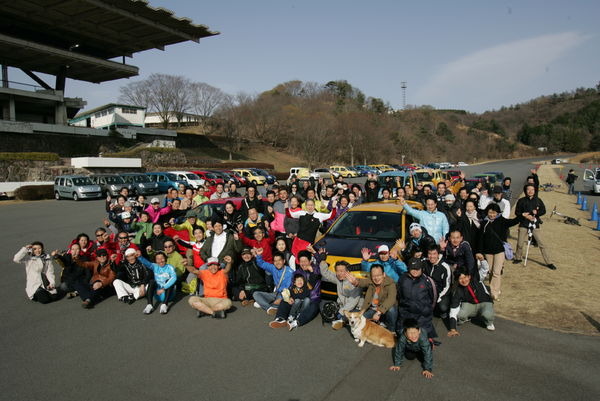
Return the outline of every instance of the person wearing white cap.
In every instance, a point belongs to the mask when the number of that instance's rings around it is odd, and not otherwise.
[[[426,210],[420,210],[412,208],[403,198],[399,201],[409,215],[414,217],[419,220],[419,222],[435,240],[437,243],[449,233],[449,224],[445,214],[437,210],[437,200],[433,197],[429,197],[425,199]]]
[[[161,208],[160,206],[160,202],[158,198],[152,198],[149,206],[144,210],[149,214],[151,223],[157,223],[161,216],[167,214],[171,212],[171,206],[170,204],[165,207]]]
[[[385,274],[397,283],[401,275],[407,271],[407,268],[404,262],[399,259],[393,257],[388,246],[384,244],[377,247],[377,258],[373,261],[369,262],[369,258],[374,255],[368,248],[361,249],[362,258],[361,265],[361,270],[366,271],[370,271],[372,265],[376,264],[383,266]]]
[[[421,252],[425,255],[428,249],[436,245],[435,241],[419,223],[414,222],[409,225],[409,232],[410,236],[406,242],[401,239],[395,243],[402,252],[402,258],[405,260],[409,260],[414,257],[415,252]]]
[[[137,259],[137,250],[129,247],[124,253],[125,256],[123,261],[117,265],[117,277],[113,282],[114,287],[119,301],[130,304],[140,298],[144,297],[151,275],[144,265]]]

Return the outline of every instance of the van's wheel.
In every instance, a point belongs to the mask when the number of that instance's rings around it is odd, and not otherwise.
[[[58,191],[55,191],[55,199],[57,200],[61,200],[61,197]]]
[[[255,179],[254,181],[253,179],[252,184],[256,186],[257,185],[257,181]]]
[[[73,194],[73,200],[76,201],[80,200],[80,199],[77,193],[75,191]]]
[[[349,174],[345,177],[347,178],[351,178],[351,174]]]

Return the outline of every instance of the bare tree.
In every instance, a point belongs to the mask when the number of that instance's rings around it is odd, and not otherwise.
[[[205,121],[212,116],[214,112],[227,103],[231,101],[228,95],[220,89],[202,82],[192,84],[191,89],[191,105],[194,112],[200,116],[201,120]]]

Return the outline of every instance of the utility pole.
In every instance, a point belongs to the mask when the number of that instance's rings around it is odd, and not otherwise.
[[[406,93],[407,83],[406,81],[402,81],[401,84],[402,94],[403,110],[406,109]]]

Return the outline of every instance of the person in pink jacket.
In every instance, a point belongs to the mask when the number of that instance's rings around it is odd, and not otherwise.
[[[151,223],[155,223],[158,222],[159,218],[163,215],[167,214],[171,212],[171,206],[169,203],[165,208],[160,208],[160,202],[158,198],[153,198],[150,203],[150,205],[144,210],[149,214]]]

